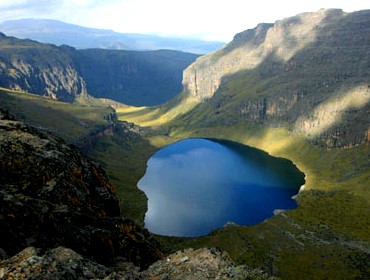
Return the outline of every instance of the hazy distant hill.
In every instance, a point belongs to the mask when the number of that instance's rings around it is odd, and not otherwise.
[[[24,40],[6,36],[0,32],[0,86],[7,88],[35,93],[48,96],[64,101],[73,101],[78,96],[89,94],[96,97],[105,97],[131,105],[141,106],[146,105],[156,105],[166,102],[181,91],[182,71],[199,56],[198,55],[171,50],[143,51],[108,50],[99,49],[79,50],[66,46],[58,47],[54,45],[41,43],[31,40]]]
[[[11,20],[0,23],[0,31],[8,35],[14,36],[19,38],[36,40],[45,43],[50,43],[58,45],[69,45],[79,49],[94,48],[137,50],[151,50],[168,49],[201,54],[209,53],[226,44],[222,42],[214,42],[190,39],[174,38],[168,38],[152,35],[135,34],[125,33],[118,33],[111,30],[97,29],[89,28],[54,20],[42,19],[20,19],[18,20]]]

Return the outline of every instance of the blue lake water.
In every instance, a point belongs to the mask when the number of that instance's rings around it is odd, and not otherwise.
[[[152,233],[169,236],[195,237],[205,235],[229,222],[234,222],[241,225],[251,225],[259,223],[272,216],[275,209],[291,209],[296,207],[296,203],[291,197],[297,193],[300,187],[304,182],[304,175],[289,160],[272,157],[260,150],[228,141],[200,139],[188,139],[170,145],[160,150],[148,160],[146,173],[138,183],[138,187],[148,196],[148,210],[145,216],[145,227]]]

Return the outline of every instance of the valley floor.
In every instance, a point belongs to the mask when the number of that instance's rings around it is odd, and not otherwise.
[[[221,248],[228,252],[237,263],[259,268],[283,279],[312,279],[313,275],[315,279],[370,279],[370,219],[370,190],[368,186],[370,179],[369,145],[363,144],[347,149],[326,149],[315,146],[299,135],[295,135],[283,128],[268,128],[241,126],[223,126],[199,128],[167,127],[162,125],[156,128],[159,135],[148,137],[149,142],[156,144],[158,148],[171,142],[186,138],[216,138],[229,140],[259,148],[275,156],[290,159],[306,174],[304,190],[296,197],[299,206],[296,210],[285,211],[258,225],[249,227],[241,226],[229,226],[215,231],[209,235],[201,238],[174,238],[159,236],[157,237],[169,252],[189,247],[200,248],[205,246]],[[128,120],[132,120],[130,114]]]

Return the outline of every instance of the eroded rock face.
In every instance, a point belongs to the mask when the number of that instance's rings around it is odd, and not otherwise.
[[[43,248],[48,248],[61,245],[69,247],[100,262],[106,262],[116,256],[121,256],[143,267],[147,266],[162,256],[156,244],[147,231],[142,229],[129,220],[120,218],[120,211],[113,187],[109,182],[106,173],[88,158],[83,156],[77,149],[65,144],[63,141],[29,126],[10,119],[3,112],[0,117],[0,247],[9,255],[13,255],[28,246],[37,246]]]
[[[77,63],[73,60],[77,52],[75,49],[68,47],[58,47],[51,45],[43,44],[30,40],[21,40],[11,37],[3,36],[0,41],[0,47],[1,51],[0,58],[0,70],[1,86],[12,89],[40,94],[64,101],[73,101],[78,95],[87,95],[86,85],[83,79],[76,69]]]

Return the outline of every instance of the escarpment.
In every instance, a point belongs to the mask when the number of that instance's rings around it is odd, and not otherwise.
[[[191,95],[211,108],[208,117],[197,123],[201,125],[248,123],[262,125],[283,126],[296,133],[302,134],[316,144],[327,147],[346,147],[368,142],[370,99],[369,68],[370,48],[370,10],[349,13],[345,13],[340,10],[321,10],[315,13],[306,13],[278,21],[273,24],[260,24],[254,29],[237,34],[232,42],[217,52],[200,58],[185,70],[183,79],[184,95]]]
[[[76,54],[76,50],[67,46],[61,47],[45,44],[41,44],[31,40],[21,40],[11,37],[3,36],[0,40],[0,86],[11,89],[35,93],[47,96],[63,101],[73,101],[77,96],[87,94],[85,82],[76,69],[77,65],[73,59]]]
[[[44,44],[30,40],[23,40],[7,36],[3,34],[0,38],[0,86],[6,88],[20,91],[24,91],[51,97],[58,100],[71,102],[88,94],[95,97],[112,99],[131,105],[157,105],[167,101],[181,91],[181,79],[183,69],[195,60],[198,55],[169,50],[149,51],[125,51],[101,49],[78,50],[65,45],[59,46]]]
[[[11,119],[2,112],[0,121],[0,247],[10,256],[29,246],[36,246],[42,248],[51,248],[62,245],[71,248],[84,255],[104,263],[115,257],[122,257],[127,261],[132,262],[141,267],[146,267],[162,256],[157,244],[147,231],[139,227],[130,220],[121,218],[120,211],[114,188],[109,182],[106,173],[88,158],[84,156],[76,149],[66,144],[61,140],[19,122]]]

